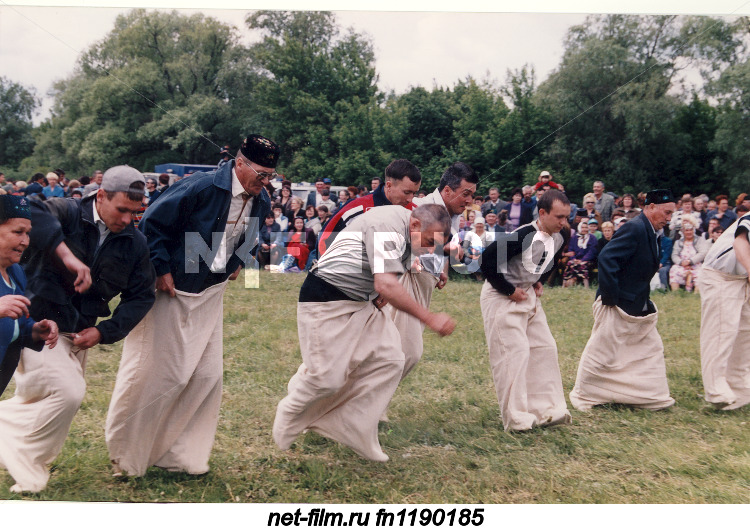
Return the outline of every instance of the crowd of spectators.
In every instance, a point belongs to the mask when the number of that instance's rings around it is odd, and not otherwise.
[[[291,181],[282,179],[278,188],[267,187],[273,201],[272,210],[261,227],[258,259],[262,268],[277,271],[294,272],[308,270],[317,258],[316,242],[327,221],[341,208],[353,200],[373,192],[384,183],[381,177],[374,177],[368,186],[350,186],[333,193],[331,178],[320,178],[315,181],[315,189],[302,196],[295,195]],[[750,195],[742,192],[731,205],[729,196],[722,194],[712,199],[703,193],[697,197],[685,192],[677,204],[677,209],[660,239],[662,254],[660,272],[652,285],[666,289],[694,291],[702,260],[713,242],[739,217],[750,209]],[[617,230],[628,221],[640,215],[645,193],[617,195],[607,191],[604,182],[596,181],[578,203],[571,197],[570,229],[566,230],[566,250],[558,268],[550,278],[550,285],[572,286],[579,283],[587,287],[596,276],[598,255]],[[562,184],[554,181],[549,171],[541,171],[536,184],[515,188],[504,198],[497,187],[491,187],[486,194],[477,194],[461,216],[457,238],[463,250],[462,261],[468,273],[478,280],[482,279],[479,267],[482,251],[496,239],[498,233],[508,233],[538,218],[537,201],[548,189],[566,190]],[[80,198],[99,189],[102,173],[99,169],[79,179],[68,179],[61,168],[45,174],[37,173],[28,181],[6,182],[4,175],[0,174],[0,194],[41,195],[44,199],[56,196]],[[170,185],[170,175],[162,174],[159,178],[147,177],[144,207],[135,218],[136,224],[145,209]],[[427,189],[421,189],[416,196],[426,196]],[[227,162],[224,155],[219,164]]]

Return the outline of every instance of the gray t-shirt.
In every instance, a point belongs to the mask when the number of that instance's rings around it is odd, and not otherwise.
[[[737,259],[733,246],[734,241],[737,235],[743,233],[750,233],[750,213],[747,213],[736,221],[716,240],[704,259],[703,266],[728,274],[747,277],[748,272]]]
[[[400,206],[382,206],[373,208],[357,217],[344,229],[338,235],[333,243],[312,269],[313,273],[335,287],[354,300],[367,301],[377,297],[374,286],[374,273],[394,273],[401,274],[407,271],[411,262],[411,252],[409,226],[411,212]]]

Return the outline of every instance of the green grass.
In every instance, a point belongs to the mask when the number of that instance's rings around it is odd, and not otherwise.
[[[678,404],[670,410],[655,413],[610,405],[585,414],[572,410],[574,424],[520,434],[504,433],[490,373],[479,304],[480,284],[465,280],[453,281],[433,298],[433,309],[451,313],[459,322],[456,332],[444,340],[427,331],[423,360],[398,389],[389,410],[390,423],[381,424],[380,442],[391,460],[385,464],[366,461],[346,448],[312,433],[301,436],[287,453],[277,450],[270,433],[277,402],[285,395],[286,383],[301,362],[296,327],[296,298],[303,276],[262,274],[259,290],[245,290],[241,280],[231,285],[225,299],[225,384],[219,427],[208,474],[196,477],[151,469],[144,477],[118,481],[110,476],[103,426],[119,360],[120,345],[99,347],[90,353],[87,371],[88,391],[45,492],[22,497],[27,500],[98,501],[400,503],[743,503],[750,497],[750,409],[726,413],[716,412],[703,403],[699,354],[699,296],[682,293],[657,293],[653,297],[661,312],[659,326],[665,344],[670,390]],[[574,384],[578,361],[591,329],[594,289],[547,289],[543,301],[558,348],[566,396]],[[0,499],[18,498],[7,491],[13,479],[0,470]]]

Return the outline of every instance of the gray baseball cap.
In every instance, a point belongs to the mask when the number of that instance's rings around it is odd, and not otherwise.
[[[135,168],[125,165],[120,165],[108,169],[103,175],[101,187],[104,191],[113,192],[138,192],[138,189],[131,189],[130,187],[133,183],[140,182],[144,184],[143,190],[145,187],[145,179],[142,173]]]

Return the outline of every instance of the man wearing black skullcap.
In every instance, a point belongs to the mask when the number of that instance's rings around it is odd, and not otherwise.
[[[172,185],[146,211],[139,226],[147,238],[157,276],[157,293],[154,307],[125,341],[119,370],[106,424],[106,440],[115,474],[143,475],[150,466],[194,474],[206,473],[217,426],[222,390],[222,330],[223,296],[228,280],[235,279],[257,245],[259,225],[270,211],[270,199],[264,187],[274,175],[281,148],[259,134],[246,137],[234,160],[211,172],[199,172]]]
[[[595,321],[591,336],[581,357],[575,386],[569,397],[575,409],[586,411],[599,404],[619,403],[652,410],[664,409],[674,404],[674,399],[669,395],[663,351],[663,344],[656,327],[658,312],[650,297],[650,282],[659,268],[660,256],[659,232],[668,224],[676,206],[674,198],[670,190],[655,190],[647,193],[644,209],[639,216],[630,220],[618,230],[599,255],[599,287],[593,309]]]

